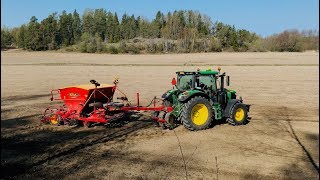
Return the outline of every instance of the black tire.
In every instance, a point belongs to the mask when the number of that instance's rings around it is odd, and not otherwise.
[[[231,117],[227,118],[227,122],[231,125],[235,125],[233,126],[240,125],[244,125],[248,123],[248,111],[246,105],[245,105],[241,103],[236,103],[230,110],[230,116]],[[237,113],[241,113],[240,114],[240,115],[237,115]],[[242,113],[240,112],[243,111]],[[241,115],[242,114],[243,112],[243,115]]]
[[[172,112],[167,112],[169,113],[166,113],[164,118],[167,122],[167,124],[173,125],[175,122],[175,117],[170,113]]]
[[[155,126],[159,127],[160,126],[159,123],[154,119],[158,118],[159,112],[160,111],[154,111],[152,115],[152,119],[153,119],[155,120],[151,122],[153,122]]]
[[[192,98],[187,102],[185,103],[182,109],[181,116],[181,120],[184,126],[188,129],[193,131],[206,129],[207,128],[209,127],[212,121],[212,107],[210,103],[206,98],[200,96],[196,96]],[[196,105],[205,105],[208,111],[207,118],[200,121],[204,121],[203,123],[199,124],[197,124],[193,121],[191,116],[193,108],[195,107],[196,109]]]
[[[166,112],[162,111],[160,111],[158,115],[158,118],[161,119],[165,119]],[[166,129],[167,128],[165,124],[166,123],[158,122],[158,124],[162,129]]]
[[[168,112],[167,114],[166,112],[165,119],[167,121],[166,125],[168,129],[169,128],[171,130],[178,126],[175,122],[176,120],[175,116],[170,113],[172,112]]]
[[[67,125],[73,127],[79,126],[79,121],[75,119],[70,119],[67,121]]]
[[[109,120],[109,122],[112,122],[122,120],[126,120],[127,116],[128,115],[124,112],[121,112],[117,113],[112,116],[111,117]]]

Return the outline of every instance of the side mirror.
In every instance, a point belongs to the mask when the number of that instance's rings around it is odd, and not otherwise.
[[[230,76],[227,76],[226,81],[227,86],[231,85],[230,84]]]

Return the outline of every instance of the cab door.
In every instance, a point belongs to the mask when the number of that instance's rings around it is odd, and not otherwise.
[[[197,77],[198,79],[196,80],[198,88],[198,89],[200,88],[202,90],[207,94],[208,94],[211,99],[215,102],[216,86],[216,82],[213,76],[214,75],[202,75]]]

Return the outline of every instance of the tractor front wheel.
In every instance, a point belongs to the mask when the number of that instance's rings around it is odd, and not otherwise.
[[[232,109],[231,108],[230,116],[227,120],[228,123],[235,126],[236,125],[244,125],[248,123],[248,112],[247,108],[244,104],[240,103],[236,103]]]
[[[181,120],[185,127],[190,130],[200,130],[208,128],[211,123],[212,119],[212,107],[209,101],[205,98],[200,96],[195,96],[197,97],[192,98],[187,102],[185,103],[181,113]]]

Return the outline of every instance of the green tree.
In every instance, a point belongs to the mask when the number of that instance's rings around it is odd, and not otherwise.
[[[240,29],[240,31],[239,29],[237,33],[238,35],[238,40],[240,51],[245,51],[249,50],[250,47],[252,43],[258,39],[258,36],[256,34],[252,33],[251,33],[248,31],[244,29]]]
[[[106,18],[106,33],[105,31],[106,40],[107,42],[112,43],[114,39],[114,17],[112,13],[110,12],[108,12]]]
[[[138,26],[138,36],[145,38],[149,38],[150,36],[149,32],[150,24],[151,23],[147,22],[149,21],[143,18],[139,17],[137,19],[139,25]]]
[[[79,15],[76,10],[74,10],[73,15],[73,24],[72,22],[73,29],[72,27],[73,31],[73,38],[75,42],[79,41],[81,36],[82,30],[81,20]]]
[[[27,25],[23,24],[19,29],[18,33],[17,34],[17,46],[20,48],[26,49],[26,38],[28,30],[28,29]]]
[[[165,19],[163,13],[162,14],[159,10],[156,15],[156,17],[152,22],[151,27],[152,25],[152,35],[159,38],[161,37],[161,30],[165,25]]]
[[[60,32],[62,41],[62,45],[65,46],[66,46],[70,45],[74,43],[73,32],[73,20],[72,15],[71,13],[67,14],[64,10],[60,16]]]
[[[120,25],[117,14],[116,12],[113,18],[113,28],[114,26],[113,31],[112,35],[113,33],[113,42],[119,42],[121,38]]]
[[[172,28],[173,24],[171,12],[168,12],[166,16],[166,21],[165,19],[166,23],[165,25],[161,30],[161,37],[163,37],[167,39],[171,39],[172,37]]]
[[[195,17],[195,13],[191,10],[190,10],[186,12],[186,18],[187,16],[186,23],[187,28],[194,28],[195,26],[195,20],[196,22]]]
[[[7,48],[12,45],[12,44],[14,40],[14,39],[9,29],[5,28],[1,28],[1,49],[6,48]]]
[[[11,34],[13,38],[12,45],[17,48],[18,46],[19,35],[20,29],[19,27],[14,27],[16,28],[12,28],[10,31]]]
[[[106,33],[107,19],[107,15],[105,10],[103,9],[96,9],[94,13],[94,29],[93,33],[95,34],[97,33],[100,38],[104,41],[106,38]]]
[[[83,33],[88,33],[92,35],[94,35],[94,14],[93,10],[90,9],[86,9],[83,15],[82,22],[83,20]]]
[[[213,32],[214,37],[218,38],[221,43],[222,47],[227,49],[230,48],[237,49],[238,45],[237,40],[237,33],[234,27],[235,26],[226,25],[220,22],[216,22],[213,29],[214,29]]]
[[[183,36],[183,31],[186,24],[185,22],[184,13],[183,11],[174,11],[173,16],[172,14],[171,24],[170,28],[171,28],[170,32],[170,37],[173,39],[181,39]]]
[[[50,15],[45,19],[41,22],[41,29],[43,36],[43,43],[44,49],[48,49],[50,50],[57,49],[60,43],[59,34],[59,30],[57,17],[57,13],[54,13]]]
[[[165,16],[160,10],[156,13],[154,18],[150,20],[132,15],[124,14],[120,23],[117,13],[106,12],[105,9],[96,9],[94,10],[86,9],[81,18],[76,10],[72,13],[68,13],[64,10],[58,17],[56,13],[50,15],[39,23],[34,15],[31,19],[29,23],[9,30],[2,28],[1,32],[2,40],[2,47],[15,46],[29,50],[47,50],[70,46],[76,43],[82,52],[123,52],[138,53],[141,51],[154,52],[201,52],[230,50],[235,51],[299,51],[306,50],[319,49],[319,31],[302,31],[292,30],[273,35],[266,38],[262,38],[244,29],[237,29],[233,26],[219,22],[213,23],[209,17],[197,11],[181,11],[168,12]],[[162,38],[155,41],[147,41],[139,43],[130,43],[125,41],[136,37],[151,38]],[[119,44],[115,45],[105,44],[108,43],[117,43],[121,41],[121,48],[117,49]]]
[[[28,25],[28,29],[25,38],[26,46],[25,48],[29,50],[37,50],[35,51],[43,50],[45,49],[44,45],[42,29],[40,29],[40,25],[37,21],[37,18],[34,16],[32,16]]]
[[[131,16],[126,15],[128,14],[124,14],[122,17],[121,23],[120,27],[121,39],[125,39],[126,40],[134,38],[136,35],[137,29],[135,21],[135,17],[133,15]]]
[[[207,22],[205,23],[202,16],[200,15],[202,14],[198,14],[197,21],[197,28],[198,32],[201,36],[205,36],[205,35],[209,34],[209,25],[211,24],[207,24],[210,22]]]

